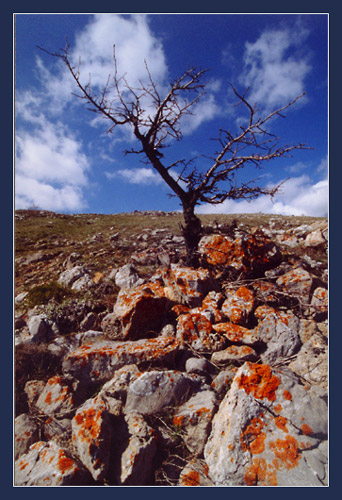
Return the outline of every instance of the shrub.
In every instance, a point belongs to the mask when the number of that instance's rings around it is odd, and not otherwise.
[[[29,291],[27,296],[25,299],[25,305],[30,308],[31,308],[37,305],[44,305],[53,300],[58,303],[60,303],[67,298],[73,296],[74,292],[69,288],[63,286],[59,284],[55,281],[51,281],[50,283],[35,286]]]

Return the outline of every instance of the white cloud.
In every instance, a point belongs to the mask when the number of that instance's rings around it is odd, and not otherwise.
[[[300,50],[308,33],[299,23],[293,29],[288,28],[265,31],[254,43],[246,42],[245,47],[244,62],[245,68],[241,77],[241,83],[250,89],[249,99],[252,104],[256,103],[262,106],[268,111],[273,108],[282,106],[297,96],[303,93],[305,78],[311,69],[307,54]]]
[[[65,126],[59,122],[53,123],[40,116],[40,126],[29,131],[17,130],[16,144],[15,181],[16,208],[27,208],[34,204],[43,209],[70,210],[80,209],[85,205],[82,195],[82,189],[88,185],[87,172],[89,164],[86,156],[82,153],[82,145],[73,137]]]
[[[117,171],[113,172],[105,172],[105,174],[108,179],[112,179],[119,178],[131,184],[152,185],[150,184],[156,185],[163,184],[164,182],[158,173],[154,172],[152,168],[134,168],[130,169],[121,169]]]
[[[243,200],[240,201],[228,200],[219,205],[210,205],[208,204],[198,207],[197,213],[255,213],[260,212],[273,214],[292,215],[323,216],[327,216],[328,210],[328,196],[329,188],[327,178],[315,183],[311,181],[310,177],[306,175],[292,178],[285,182],[278,194],[276,194],[273,200],[270,197],[262,196],[250,202]]]

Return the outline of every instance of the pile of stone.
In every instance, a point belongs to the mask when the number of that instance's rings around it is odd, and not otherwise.
[[[328,303],[326,282],[311,271],[304,261],[284,262],[279,247],[263,234],[244,234],[235,238],[217,234],[204,237],[200,243],[203,267],[196,269],[170,262],[160,267],[148,281],[141,279],[132,263],[114,272],[113,278],[120,290],[112,312],[102,317],[96,329],[81,331],[67,337],[55,330],[46,317],[32,315],[24,343],[47,343],[50,350],[62,356],[62,372],[46,381],[30,380],[25,387],[29,410],[15,419],[15,485],[106,485],[255,486],[320,486],[328,484],[328,350],[327,325]],[[85,285],[90,275],[71,263],[60,279]],[[235,271],[239,279],[224,282],[215,275],[215,269]]]

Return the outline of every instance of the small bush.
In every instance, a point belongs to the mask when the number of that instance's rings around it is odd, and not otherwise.
[[[60,303],[64,300],[74,295],[74,292],[69,288],[63,286],[59,284],[55,281],[51,281],[50,283],[35,286],[29,291],[27,296],[25,299],[25,305],[30,308],[31,308],[37,305],[44,305],[52,300],[58,303]]]

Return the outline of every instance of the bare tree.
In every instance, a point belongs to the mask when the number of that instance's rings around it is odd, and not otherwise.
[[[183,116],[192,114],[193,107],[203,95],[208,82],[202,82],[207,70],[193,68],[187,69],[184,74],[173,82],[165,96],[161,96],[146,64],[146,83],[140,82],[138,88],[134,88],[127,81],[125,75],[119,78],[114,45],[113,53],[114,73],[113,78],[109,77],[100,93],[92,89],[90,78],[87,84],[80,83],[80,62],[76,67],[70,62],[68,43],[64,50],[54,53],[41,49],[50,55],[60,58],[66,65],[77,85],[79,93],[75,95],[88,103],[90,110],[101,115],[110,122],[109,133],[119,126],[130,126],[139,146],[124,153],[144,155],[145,161],[155,169],[180,201],[183,209],[184,223],[182,230],[185,240],[188,265],[198,265],[197,251],[202,232],[202,223],[195,213],[195,207],[202,203],[219,204],[228,199],[254,199],[261,195],[275,196],[281,185],[269,188],[256,185],[255,179],[238,185],[235,175],[239,170],[247,166],[261,167],[270,160],[288,155],[293,150],[306,148],[303,144],[279,146],[279,138],[269,132],[266,125],[276,116],[284,117],[282,112],[297,102],[304,94],[295,98],[284,106],[262,117],[255,106],[251,105],[247,99],[247,91],[241,94],[231,85],[238,104],[242,106],[247,113],[247,120],[237,133],[221,129],[217,136],[218,148],[212,156],[202,156],[208,163],[208,169],[196,168],[194,159],[187,160],[181,159],[171,164],[165,164],[162,150],[169,145],[172,139],[179,141],[184,137],[181,130]],[[179,174],[174,173],[177,168],[181,170]]]

